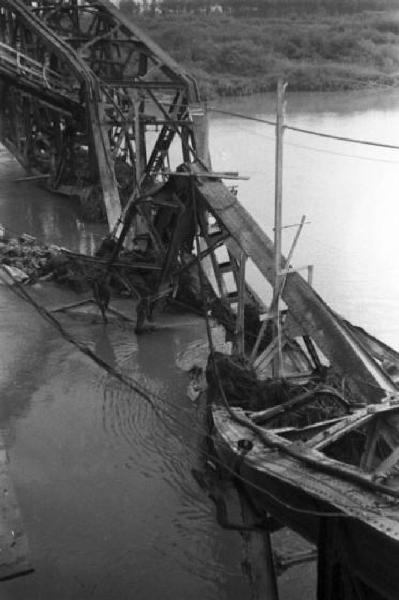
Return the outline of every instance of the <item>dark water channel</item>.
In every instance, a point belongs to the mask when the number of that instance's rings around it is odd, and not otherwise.
[[[191,315],[160,317],[156,332],[137,338],[132,327],[114,320],[106,327],[86,315],[61,317],[63,325],[110,364],[139,379],[161,397],[156,400],[161,419],[143,399],[108,376],[64,340],[27,305],[0,284],[0,342],[2,359],[0,365],[0,429],[8,449],[10,475],[14,484],[30,546],[35,573],[0,584],[0,600],[173,599],[189,600],[250,599],[251,591],[243,571],[244,545],[239,533],[223,531],[215,522],[215,507],[191,475],[191,468],[200,468],[203,431],[195,406],[186,398],[187,377],[176,365],[176,357],[192,342],[204,337],[204,325]],[[5,152],[0,153],[0,223],[17,232],[26,231],[42,239],[89,252],[102,232],[100,227],[86,227],[78,217],[77,208],[65,199],[54,197],[30,184],[15,184],[14,179],[22,175],[21,169]],[[37,300],[49,307],[73,301],[72,294],[46,285],[32,290]],[[309,583],[297,569],[284,577],[281,598],[297,599],[298,589],[307,590]]]

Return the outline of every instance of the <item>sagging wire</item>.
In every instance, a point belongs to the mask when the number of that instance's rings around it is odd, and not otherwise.
[[[117,371],[83,344],[79,342],[69,334],[54,316],[32,298],[23,287],[9,272],[4,272],[15,282],[13,286],[4,280],[8,287],[20,298],[32,305],[39,314],[48,322],[57,329],[61,336],[87,356],[101,368],[145,399],[163,424],[175,438],[179,439],[177,434],[167,425],[163,417],[167,417],[180,428],[185,430],[192,435],[193,431],[198,434],[206,436],[215,441],[209,431],[203,427],[197,428],[189,427],[174,415],[168,413],[154,403],[153,399],[160,399],[171,407],[181,411],[181,407],[168,400],[160,395],[148,390],[137,381],[126,377]],[[245,477],[224,462],[212,453],[207,452],[191,444],[191,450],[199,453],[238,479],[243,483],[264,494],[276,503],[294,512],[315,516],[353,519],[353,516],[339,512],[325,512],[298,508],[283,501],[266,489]],[[212,338],[210,338],[211,355],[215,356]],[[380,511],[369,508],[370,511],[378,515]],[[206,315],[209,327],[211,333],[209,319]]]
[[[399,146],[385,143],[359,139],[346,136],[341,136],[298,127],[295,126],[285,125],[284,129],[306,134],[345,142],[384,148],[388,149],[399,150]],[[272,126],[276,126],[276,122],[258,117],[252,117],[244,114],[227,111],[210,106],[208,110],[212,112],[224,114],[246,120],[254,121],[266,124]]]
[[[300,144],[286,140],[285,145],[309,151],[341,157],[362,160],[372,162],[378,162],[388,164],[399,164],[399,161],[395,160],[365,156],[361,156],[354,154],[349,154],[335,151],[324,148],[318,148],[313,146],[309,146],[304,144]],[[248,130],[243,127],[237,126],[238,129],[248,134],[256,136],[266,140],[273,141],[274,143],[274,137],[262,133],[258,131]],[[249,171],[244,169],[244,173],[266,174],[266,171]]]

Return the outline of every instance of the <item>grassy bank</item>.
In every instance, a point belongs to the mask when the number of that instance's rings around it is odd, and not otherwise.
[[[254,16],[235,16],[223,14],[166,14],[155,16],[134,16],[134,20],[177,60],[185,66],[197,79],[204,98],[228,95],[242,95],[274,89],[277,78],[283,75],[289,82],[290,90],[333,90],[356,89],[368,86],[395,86],[399,84],[399,10],[391,11],[363,10],[339,15],[320,11],[305,13],[292,12],[280,17]]]

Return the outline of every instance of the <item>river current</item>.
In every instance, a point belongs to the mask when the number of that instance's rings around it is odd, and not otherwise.
[[[225,531],[216,526],[214,506],[191,474],[201,463],[202,428],[196,408],[185,396],[187,378],[175,361],[188,345],[204,337],[204,327],[194,316],[161,316],[155,332],[136,338],[133,328],[114,319],[107,327],[83,315],[61,317],[70,332],[93,348],[104,360],[141,380],[155,392],[161,417],[142,399],[107,376],[63,340],[55,331],[8,289],[0,285],[1,406],[0,427],[10,457],[9,467],[29,540],[35,573],[0,585],[0,600],[104,599],[243,600],[251,597],[243,566],[242,538],[238,533]],[[286,131],[284,153],[284,223],[296,224],[305,213],[308,221],[294,257],[294,266],[315,265],[314,286],[337,311],[399,349],[398,197],[399,183],[399,151],[359,146]],[[24,172],[5,150],[0,151],[0,222],[12,231],[29,233],[43,240],[86,252],[93,251],[104,230],[101,226],[85,225],[76,206],[69,200],[46,193],[32,184],[14,182]],[[274,166],[273,129],[262,123],[211,113],[210,142],[214,169],[237,170],[251,179],[238,183],[239,198],[271,235],[272,231]],[[334,134],[397,144],[399,139],[399,92],[288,95],[287,119],[290,124]],[[271,94],[219,103],[224,110],[273,120],[275,102]],[[311,596],[300,570],[284,576],[281,594],[282,600]],[[33,292],[39,301],[50,307],[72,301],[71,293],[38,286]],[[284,232],[284,250],[288,250],[294,229]]]

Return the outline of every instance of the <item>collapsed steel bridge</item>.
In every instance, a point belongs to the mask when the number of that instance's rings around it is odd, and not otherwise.
[[[206,119],[194,79],[107,0],[0,0],[0,140],[25,168],[30,178],[39,180],[51,190],[79,198],[85,208],[105,213],[113,245],[112,261],[126,240],[144,250],[153,270],[152,299],[169,293],[184,272],[199,264],[203,266],[214,294],[229,319],[234,352],[251,357],[252,364],[260,377],[276,351],[272,342],[265,346],[258,334],[249,344],[246,334],[248,306],[258,318],[269,309],[248,283],[246,266],[251,263],[260,277],[273,284],[275,277],[273,244],[231,191],[222,183],[223,175],[211,172],[207,146]],[[283,340],[302,339],[309,355],[309,366],[319,368],[320,352],[346,381],[347,390],[373,404],[398,390],[387,371],[387,357],[396,368],[399,364],[399,354],[345,322],[332,311],[308,283],[282,259],[281,268],[287,272],[282,297],[288,308],[282,334]],[[25,554],[25,548],[9,546],[10,557],[4,577],[21,571],[20,554]],[[397,442],[393,440],[390,450],[394,453]]]
[[[31,177],[41,179],[52,190],[79,197],[84,205],[103,207],[117,251],[128,236],[135,243],[144,238],[159,273],[151,291],[154,297],[168,289],[193,260],[194,232],[198,230],[201,242],[199,257],[206,268],[215,293],[235,322],[232,335],[236,352],[244,353],[245,305],[255,306],[259,314],[267,312],[267,308],[247,283],[245,265],[251,261],[269,283],[274,282],[273,244],[217,174],[211,172],[207,146],[206,119],[195,80],[108,0],[0,0],[0,140],[27,170]],[[299,273],[288,272],[282,296],[290,311],[285,327],[303,338],[314,360],[317,355],[313,342],[348,381],[349,387],[373,401],[397,388],[369,347],[360,341],[355,331],[337,317]],[[261,369],[272,353],[256,347],[251,350],[253,363]],[[283,258],[282,269],[289,267]]]

